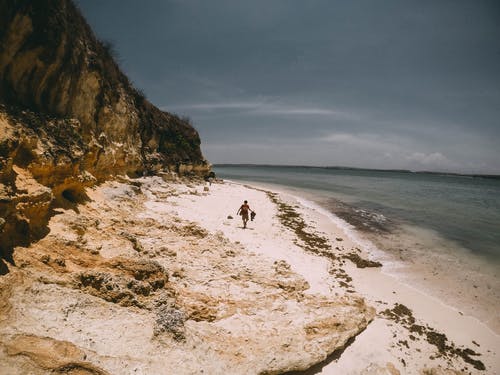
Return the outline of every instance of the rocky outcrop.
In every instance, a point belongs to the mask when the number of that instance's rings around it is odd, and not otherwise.
[[[14,335],[16,336],[6,338],[5,343],[6,351],[11,361],[16,365],[17,369],[26,373],[45,373],[44,369],[48,373],[82,375],[106,375],[108,373],[84,360],[86,356],[84,352],[70,342],[54,340],[52,338],[29,335]]]
[[[199,134],[188,122],[174,115],[160,110],[150,103],[139,90],[135,89],[113,59],[112,46],[98,40],[71,0],[0,0],[0,250],[2,259],[11,259],[12,246],[19,244],[24,245],[46,234],[46,222],[55,206],[69,207],[85,200],[84,189],[113,175],[139,176],[166,171],[187,174],[207,174],[209,166],[201,154]],[[36,189],[26,190],[24,186],[26,177]]]
[[[80,373],[99,374],[103,373],[184,374],[275,374],[307,369],[349,344],[351,338],[364,330],[376,313],[361,297],[312,294],[307,281],[283,260],[275,261],[252,252],[238,243],[231,242],[220,232],[212,233],[192,222],[184,221],[174,214],[173,196],[191,196],[192,188],[164,183],[158,176],[134,180],[135,186],[113,181],[88,189],[89,201],[79,205],[79,212],[68,210],[51,218],[49,235],[25,248],[17,247],[14,256],[17,266],[0,281],[0,373],[62,373],[71,366],[79,366]],[[149,208],[153,204],[167,209],[154,211]]]
[[[183,163],[204,169],[206,164],[201,154],[199,136],[190,124],[174,115],[161,111],[146,100],[141,92],[132,87],[127,77],[122,73],[112,57],[112,47],[96,39],[86,22],[72,2],[68,0],[48,0],[35,2],[23,0],[1,0],[0,4],[1,14],[0,42],[2,47],[0,58],[0,96],[5,102],[40,113],[66,119],[76,119],[55,124],[56,129],[50,129],[49,133],[64,142],[80,142],[82,154],[73,156],[79,160],[82,167],[99,179],[113,173],[125,173],[138,175],[167,167],[182,168]],[[46,118],[39,118],[40,123],[25,125],[45,128]],[[67,139],[67,135],[74,135],[77,139]]]

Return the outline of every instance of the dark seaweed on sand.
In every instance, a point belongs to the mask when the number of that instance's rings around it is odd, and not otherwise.
[[[292,206],[281,201],[276,193],[268,192],[266,193],[273,203],[277,205],[278,209],[278,217],[283,225],[293,231],[299,239],[294,241],[295,244],[303,248],[307,251],[332,259],[335,259],[335,255],[330,251],[332,248],[327,238],[315,233],[308,231],[308,226],[300,215]]]
[[[282,225],[294,232],[297,238],[294,242],[296,245],[301,247],[306,251],[321,256],[325,257],[330,260],[331,264],[329,273],[335,276],[337,281],[341,287],[346,288],[348,292],[353,292],[352,285],[348,284],[353,280],[340,266],[340,261],[332,251],[332,246],[327,238],[319,234],[312,231],[301,216],[292,206],[280,200],[278,194],[268,191],[264,191],[273,203],[277,206],[278,210],[277,216]]]
[[[373,261],[362,258],[359,254],[352,252],[342,257],[348,259],[352,262],[359,268],[379,267],[383,267],[381,263],[377,261]]]
[[[438,332],[431,327],[416,324],[416,321],[411,310],[403,304],[396,303],[392,309],[387,309],[381,312],[381,315],[400,324],[411,332],[419,335],[426,339],[427,342],[433,345],[437,348],[440,355],[446,357],[451,357],[453,356],[462,358],[466,363],[471,364],[476,370],[486,370],[485,365],[479,360],[472,358],[481,355],[468,348],[457,348],[453,342],[448,344],[448,340],[445,334]],[[410,335],[410,338],[415,336]]]

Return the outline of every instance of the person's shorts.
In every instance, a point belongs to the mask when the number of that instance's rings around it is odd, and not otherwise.
[[[248,220],[249,217],[248,212],[247,213],[243,213],[241,214],[242,218]]]

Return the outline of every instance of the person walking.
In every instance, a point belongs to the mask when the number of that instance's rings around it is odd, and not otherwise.
[[[243,223],[243,229],[245,229],[249,218],[249,212],[255,213],[252,211],[249,205],[247,200],[244,201],[244,202],[238,210],[237,213],[237,215],[241,215]]]

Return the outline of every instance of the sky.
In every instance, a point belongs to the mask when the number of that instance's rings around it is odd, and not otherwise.
[[[189,117],[200,134],[204,156],[212,163],[243,163],[358,167],[500,174],[500,0],[395,0],[391,1],[287,0],[144,0],[77,0],[79,6],[99,39],[113,42],[121,68],[152,103],[163,110]]]

